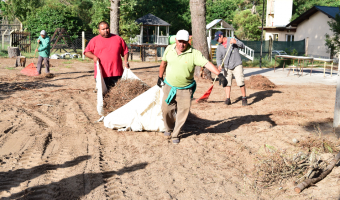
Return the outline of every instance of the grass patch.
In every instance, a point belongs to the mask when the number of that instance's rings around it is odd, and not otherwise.
[[[68,66],[64,66],[64,68],[71,68],[73,66],[66,65]]]
[[[72,64],[74,62],[70,60],[68,61],[64,61],[63,64]]]
[[[7,67],[4,69],[13,70],[16,68],[14,67]]]

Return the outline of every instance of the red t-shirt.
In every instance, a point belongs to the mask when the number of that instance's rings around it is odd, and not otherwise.
[[[107,39],[99,35],[91,39],[84,52],[84,54],[87,52],[91,52],[100,59],[100,64],[102,67],[102,72],[103,78],[117,76],[122,76],[123,72],[122,60],[121,57],[128,53],[128,48],[125,42],[121,37],[117,35],[111,34]],[[95,65],[95,71],[94,76],[96,77],[97,72],[96,67],[96,62]]]

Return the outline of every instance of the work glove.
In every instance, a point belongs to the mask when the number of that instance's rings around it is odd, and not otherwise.
[[[227,79],[226,79],[222,73],[221,72],[218,76],[219,80],[219,85],[223,84],[221,85],[224,87],[226,87],[228,83]]]
[[[161,88],[163,85],[164,87],[164,82],[163,78],[159,77],[157,83],[157,85]]]

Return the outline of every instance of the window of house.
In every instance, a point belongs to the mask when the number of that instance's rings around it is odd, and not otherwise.
[[[294,41],[294,35],[286,35],[286,41],[289,42]]]
[[[273,41],[278,41],[278,34],[273,34]]]

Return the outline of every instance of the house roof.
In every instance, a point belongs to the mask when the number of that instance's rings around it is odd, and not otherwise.
[[[135,20],[138,24],[141,23],[144,25],[155,26],[170,26],[172,25],[167,22],[161,19],[150,13],[146,15],[137,19],[138,20]]]
[[[208,24],[206,26],[206,30],[208,30],[212,28],[214,26],[222,21],[222,27],[230,30],[234,30],[233,26],[224,21],[225,20],[220,19],[216,19],[214,20]]]
[[[340,14],[340,10],[339,7],[335,7],[321,6],[315,6],[310,9],[288,24],[287,23],[286,27],[291,26],[296,26],[300,23],[306,19],[307,19],[312,15],[316,13],[318,11],[322,12],[330,18],[335,19],[336,14]]]

